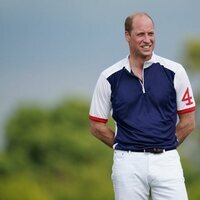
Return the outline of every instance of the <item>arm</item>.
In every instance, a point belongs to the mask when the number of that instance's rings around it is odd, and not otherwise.
[[[97,138],[107,145],[112,148],[112,147],[114,143],[114,135],[115,137],[114,131],[109,128],[105,123],[93,121],[91,119],[90,124],[90,129],[92,134]]]
[[[176,127],[176,135],[179,142],[179,145],[183,142],[188,135],[192,132],[195,127],[195,111],[191,111],[193,112],[183,113],[185,114],[179,114],[179,121]]]

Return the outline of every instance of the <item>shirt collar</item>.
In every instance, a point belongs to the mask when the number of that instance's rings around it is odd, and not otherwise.
[[[153,51],[152,57],[148,60],[144,62],[144,68],[148,68],[149,67],[154,63],[155,63],[156,59],[156,56]],[[129,59],[129,55],[125,58],[124,66],[130,73],[131,71],[131,69]]]

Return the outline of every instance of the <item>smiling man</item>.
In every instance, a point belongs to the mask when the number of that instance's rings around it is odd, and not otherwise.
[[[98,80],[93,96],[89,115],[92,134],[107,145],[114,149],[114,159],[112,171],[112,177],[116,200],[148,200],[150,193],[153,200],[188,200],[185,186],[183,173],[179,155],[176,149],[192,131],[195,126],[195,103],[191,86],[187,75],[182,65],[154,54],[155,38],[154,22],[148,14],[142,12],[131,15],[125,19],[125,37],[129,47],[129,56],[126,57],[102,72]],[[111,112],[116,124],[115,131],[108,127],[106,123]]]

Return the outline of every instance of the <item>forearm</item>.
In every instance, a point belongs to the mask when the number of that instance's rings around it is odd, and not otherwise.
[[[113,130],[109,128],[106,124],[102,123],[95,122],[91,121],[90,124],[91,129],[91,133],[97,138],[107,145],[112,148],[112,147],[114,143],[114,135],[115,135]]]
[[[180,119],[176,127],[176,135],[180,145],[193,130],[195,127],[195,120],[194,113],[189,113],[182,116],[178,116],[180,117]]]
[[[184,123],[178,123],[176,129],[176,135],[179,142],[180,145],[191,132],[192,132],[193,128],[192,123],[191,125],[189,121],[188,123],[182,124]]]

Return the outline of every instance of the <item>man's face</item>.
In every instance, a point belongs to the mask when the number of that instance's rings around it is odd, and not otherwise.
[[[147,60],[151,58],[153,50],[154,50],[155,43],[154,26],[152,21],[146,16],[136,16],[133,21],[132,24],[132,28],[133,26],[131,33],[125,32],[126,39],[129,44],[131,54],[134,54],[134,56],[139,57],[145,60]]]

